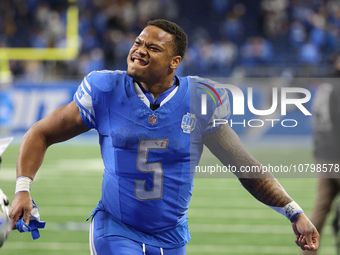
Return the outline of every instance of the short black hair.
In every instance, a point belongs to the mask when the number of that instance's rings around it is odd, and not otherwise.
[[[173,36],[174,40],[174,56],[181,56],[183,60],[186,51],[188,43],[188,39],[187,35],[181,27],[175,23],[164,19],[154,19],[156,20],[151,20],[146,24],[149,26],[155,26],[167,32]]]

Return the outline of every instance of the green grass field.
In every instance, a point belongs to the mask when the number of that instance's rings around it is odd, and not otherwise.
[[[45,160],[32,186],[31,195],[38,205],[40,209],[41,220],[47,221],[46,229],[42,230],[40,239],[33,241],[30,234],[13,231],[5,244],[0,250],[0,254],[9,255],[16,255],[24,252],[25,255],[55,255],[63,254],[71,255],[90,254],[88,246],[88,235],[89,223],[85,221],[99,200],[101,193],[101,181],[103,170],[103,165],[100,158],[99,148],[95,146],[79,146],[69,145],[56,145],[48,150]],[[288,220],[268,207],[258,202],[241,186],[236,178],[196,178],[194,192],[189,211],[189,226],[192,238],[187,247],[187,254],[201,255],[206,254],[299,254],[299,249],[294,242],[294,235]],[[293,148],[279,149],[267,148],[253,149],[249,148],[253,155],[264,164],[293,163],[312,162],[310,148]],[[279,180],[289,193],[305,210],[308,215],[315,199],[315,178],[280,178]],[[18,151],[18,145],[10,145],[3,156],[3,163],[0,173],[0,186],[7,195],[13,201],[15,185],[15,164]],[[331,233],[329,218],[322,240],[321,255],[336,254]],[[213,162],[208,153],[202,159]]]

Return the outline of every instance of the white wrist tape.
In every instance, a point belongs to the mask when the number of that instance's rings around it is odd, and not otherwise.
[[[30,192],[31,188],[31,185],[33,181],[28,177],[23,176],[16,178],[16,184],[15,195],[18,192],[22,191],[26,191]]]
[[[286,217],[290,220],[291,220],[297,215],[304,212],[303,211],[302,209],[294,200],[283,207],[279,207],[269,206],[270,207],[273,209]]]

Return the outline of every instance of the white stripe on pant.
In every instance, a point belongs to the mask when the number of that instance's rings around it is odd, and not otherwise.
[[[93,234],[93,230],[94,220],[92,216],[92,218],[90,228],[89,240],[91,255],[97,255],[97,253],[94,245]]]

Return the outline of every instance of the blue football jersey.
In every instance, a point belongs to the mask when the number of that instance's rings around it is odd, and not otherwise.
[[[88,127],[97,129],[99,135],[101,152],[105,167],[102,186],[101,206],[115,218],[121,222],[143,232],[152,233],[170,231],[187,221],[187,212],[193,188],[194,166],[198,164],[203,148],[202,137],[217,130],[220,126],[214,126],[213,118],[224,119],[228,118],[230,114],[228,94],[224,89],[214,89],[214,82],[197,77],[177,77],[178,89],[171,99],[155,110],[151,110],[137,95],[133,84],[134,80],[122,71],[95,71],[86,76],[74,96],[84,122]],[[202,97],[207,91],[213,89],[209,96]],[[202,98],[206,100],[204,105],[205,109],[202,109]]]

